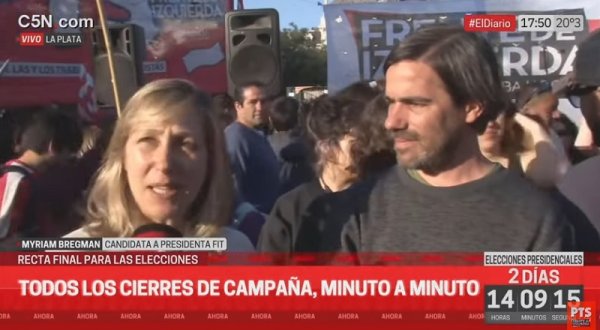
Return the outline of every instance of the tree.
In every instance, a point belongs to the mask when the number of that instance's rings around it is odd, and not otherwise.
[[[283,75],[284,85],[289,87],[294,86],[303,86],[312,85],[325,86],[327,81],[327,57],[326,48],[322,46],[320,33],[318,31],[311,31],[305,28],[299,29],[297,25],[291,23],[289,28],[284,28],[280,36]]]

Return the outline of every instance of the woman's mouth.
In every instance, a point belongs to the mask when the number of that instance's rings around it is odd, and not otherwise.
[[[151,188],[150,189],[153,193],[162,198],[168,198],[172,197],[176,194],[178,190],[175,186],[171,185],[153,185],[149,187]]]

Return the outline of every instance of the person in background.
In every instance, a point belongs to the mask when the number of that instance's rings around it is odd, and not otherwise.
[[[78,155],[78,160],[76,165],[75,172],[79,175],[81,182],[85,182],[87,188],[95,172],[100,168],[103,155],[108,146],[114,124],[114,120],[109,120],[94,126],[93,124],[88,125],[84,128],[83,143]]]
[[[213,96],[212,101],[211,109],[217,118],[223,129],[225,129],[229,125],[236,120],[236,112],[233,100],[228,94],[224,93]]]
[[[66,237],[131,237],[137,228],[150,224],[161,224],[173,227],[185,237],[227,237],[228,250],[250,252],[253,248],[248,238],[238,231],[228,228],[232,218],[233,200],[233,184],[222,132],[210,108],[210,96],[200,91],[189,81],[177,79],[155,80],[141,88],[128,102],[116,125],[101,167],[89,192],[84,226]]]
[[[485,158],[480,151],[477,137],[485,130],[487,123],[508,107],[509,102],[501,83],[496,56],[490,44],[478,34],[466,32],[461,26],[434,25],[423,28],[410,35],[392,50],[384,65],[386,81],[384,95],[389,108],[384,127],[392,133],[398,164],[383,173],[375,183],[365,207],[345,225],[342,235],[343,251],[350,252],[454,251],[545,251],[574,249],[572,229],[561,210],[554,205],[550,197],[521,176]]]
[[[575,141],[575,146],[579,151],[586,159],[595,156],[600,155],[600,148],[598,148],[594,141],[594,135],[592,131],[588,125],[586,120],[584,118],[579,124],[577,137]],[[575,96],[576,99],[579,96]]]
[[[560,115],[560,111],[558,109],[558,97],[553,93],[551,84],[544,81],[534,84],[530,84],[521,88],[517,97],[517,109],[522,113],[533,118],[537,121],[542,124],[544,128],[550,130],[554,120],[558,119]]]
[[[574,65],[575,73],[572,85],[566,94],[573,105],[581,108],[584,119],[591,131],[596,150],[600,147],[600,57],[600,29],[591,34],[579,45]],[[598,231],[600,231],[600,195],[599,191],[600,183],[600,156],[594,156],[572,167],[559,184],[559,191],[583,211]]]
[[[84,157],[84,155],[93,150],[95,147],[102,134],[102,129],[95,125],[88,125],[83,128],[83,141],[80,149],[78,153],[78,158]]]
[[[268,122],[268,111],[266,107],[267,97],[261,84],[257,83],[248,83],[236,87],[234,99],[237,119],[225,129],[226,144],[235,180],[239,203],[247,202],[259,211],[265,214],[269,213],[280,191],[279,176],[279,164],[275,154],[262,130]]]
[[[4,163],[4,162],[14,158],[14,138],[13,134],[15,127],[15,125],[7,109],[0,109],[0,163]]]
[[[322,96],[313,102],[308,111],[307,122],[308,135],[315,146],[316,166],[317,178],[294,189],[279,198],[264,227],[259,242],[259,251],[289,253],[296,252],[329,252],[336,251],[341,247],[340,236],[342,229],[360,198],[368,195],[369,183],[367,179],[370,170],[364,166],[372,152],[366,149],[375,137],[364,133],[371,132],[362,113],[369,112],[369,117],[375,114],[366,110],[367,104],[378,95],[378,91],[364,83],[355,83],[336,94]]]
[[[577,133],[573,148],[576,152],[577,156],[576,161],[579,162],[589,158],[600,154],[600,148],[598,148],[594,142],[593,134],[586,120],[582,117],[579,121],[575,123],[577,127]],[[573,108],[581,108],[581,99],[580,95],[569,94],[573,89],[577,94],[579,91],[573,88],[578,85],[575,81],[575,71],[572,71],[563,77],[554,81],[552,84],[554,93],[567,98]]]
[[[516,111],[515,107],[511,103],[495,120],[488,123],[484,132],[478,138],[481,151],[488,159],[518,173],[523,175],[541,188],[554,188],[570,166],[570,162],[564,151],[561,141],[553,142],[548,132],[542,124]],[[556,143],[561,143],[557,147]]]
[[[273,130],[272,134],[268,136],[268,140],[278,158],[280,169],[279,175],[280,183],[280,196],[303,183],[307,182],[314,178],[314,172],[311,166],[309,157],[310,152],[308,144],[298,123],[299,111],[299,103],[296,99],[289,97],[281,97],[274,100],[270,107],[269,116],[271,125]]]
[[[34,235],[39,231],[40,223],[28,213],[36,208],[36,203],[32,196],[37,179],[54,164],[60,163],[74,156],[81,144],[81,130],[76,118],[66,113],[59,108],[40,108],[23,128],[19,140],[23,152],[18,158],[10,160],[0,167],[0,240],[10,239],[17,236],[26,237]]]
[[[32,199],[35,203],[35,207],[31,209],[29,213],[40,224],[36,236],[43,237],[60,237],[74,230],[80,226],[85,195],[94,174],[101,165],[102,156],[107,144],[107,131],[103,131],[99,126],[87,124],[82,131],[82,141],[81,146],[76,155],[67,161],[55,164],[49,167],[47,171],[37,177],[32,187]]]
[[[560,117],[561,113],[558,109],[559,101],[557,95],[553,94],[551,83],[543,81],[537,84],[524,86],[520,91],[517,100],[517,108],[519,112],[533,119],[542,125],[552,142],[563,158],[567,158],[567,149],[564,149],[561,139],[553,129],[553,123]]]
[[[362,176],[377,174],[396,164],[396,159],[393,140],[391,136],[384,126],[387,115],[387,104],[383,92],[367,104],[365,111],[361,115],[360,127],[356,130],[356,141],[352,149],[354,157],[357,161],[357,166]]]
[[[563,146],[571,163],[575,165],[588,158],[588,157],[575,146],[575,142],[577,138],[578,134],[578,127],[566,115],[561,113],[559,117],[553,121],[552,128],[560,138]]]

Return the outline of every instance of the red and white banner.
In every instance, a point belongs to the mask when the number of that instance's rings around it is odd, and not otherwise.
[[[94,19],[94,27],[100,27],[95,0],[0,0],[0,67],[6,64],[0,75],[0,107],[18,107],[53,104],[79,104],[84,107],[92,107],[94,82],[93,51],[91,39],[91,29],[79,29],[84,36],[82,45],[77,47],[57,47],[53,46],[33,47],[22,47],[17,39],[21,32],[51,32],[52,28],[24,29],[19,26],[18,20],[21,15],[37,15],[52,16],[55,23],[61,18],[76,19]],[[146,50],[143,66],[146,82],[161,78],[172,77],[191,79],[200,88],[212,94],[226,91],[225,35],[224,14],[233,9],[233,0],[209,0],[197,1],[175,0],[104,0],[108,24],[135,24],[144,29]]]

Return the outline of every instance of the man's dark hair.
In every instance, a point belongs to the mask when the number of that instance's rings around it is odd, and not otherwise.
[[[246,89],[252,87],[256,87],[260,89],[265,89],[265,85],[259,82],[248,82],[236,86],[234,90],[234,94],[233,96],[234,102],[238,102],[239,104],[243,104],[244,100],[244,93]]]
[[[21,137],[20,143],[22,150],[30,150],[42,155],[47,152],[51,144],[54,152],[77,152],[81,146],[83,137],[81,127],[75,116],[59,108],[45,108],[36,112],[24,128]]]
[[[272,125],[275,130],[280,131],[289,131],[297,127],[298,123],[299,102],[295,98],[289,97],[279,97],[272,102],[270,109],[270,116]]]
[[[368,103],[378,95],[378,90],[369,86],[369,84],[364,82],[358,82],[350,85],[335,94],[331,95],[325,94],[312,101],[308,107],[307,130],[311,139],[316,140],[339,140],[345,135],[350,133],[352,129],[356,128],[360,122],[362,113]]]
[[[477,34],[464,31],[463,27],[447,25],[436,25],[423,28],[411,35],[392,50],[385,62],[384,67],[385,73],[393,65],[399,62],[407,60],[420,61],[430,65],[443,81],[456,106],[463,106],[470,102],[479,102],[483,107],[483,115],[472,125],[480,133],[484,131],[487,122],[496,118],[498,113],[505,108],[508,98],[501,84],[499,65],[491,45],[483,38]]]
[[[368,83],[362,82],[358,82],[347,87],[335,94],[331,95],[323,95],[312,101],[308,107],[307,112],[306,131],[310,143],[315,145],[319,142],[331,147],[339,148],[339,141],[346,135],[352,134],[361,127],[362,114],[370,101],[377,97],[379,91],[375,88],[369,87]],[[352,166],[349,170],[360,174],[359,159],[352,159],[356,164]],[[317,174],[322,171],[321,164],[317,164]]]
[[[228,94],[224,93],[222,94],[213,95],[212,100],[211,109],[216,117],[226,126],[228,125],[236,119],[237,116],[233,100]]]
[[[336,93],[335,96],[336,98],[350,100],[357,100],[361,102],[368,102],[376,97],[381,91],[377,84],[365,81],[359,81],[351,84]]]
[[[355,161],[357,165],[359,174],[363,176],[379,172],[391,166],[396,163],[396,155],[394,149],[394,142],[392,136],[385,129],[384,124],[387,116],[388,106],[385,98],[382,93],[369,102],[362,113],[360,122],[354,133],[356,139],[351,149],[352,157]]]
[[[9,111],[5,109],[0,109],[0,164],[4,163],[10,159],[14,158],[14,143],[15,141],[14,136],[16,128],[16,125]]]

